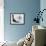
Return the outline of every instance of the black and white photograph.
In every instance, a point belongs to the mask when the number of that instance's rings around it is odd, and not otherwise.
[[[10,14],[10,23],[13,24],[24,24],[24,13],[14,13]]]

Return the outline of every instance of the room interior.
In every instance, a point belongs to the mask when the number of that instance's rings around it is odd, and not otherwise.
[[[46,16],[45,15],[46,15],[46,6],[45,5],[46,4],[46,0],[13,0],[11,1],[11,0],[0,0],[0,46],[46,46]],[[14,16],[14,19],[18,20],[16,22],[15,21],[14,22],[12,16]],[[37,16],[42,18],[38,18],[39,20],[37,20]],[[42,12],[44,9],[45,11],[43,13]],[[36,20],[34,21],[34,18],[36,18]],[[20,19],[16,19],[16,17]],[[41,14],[42,13],[42,16],[40,16]],[[40,14],[39,16],[38,13]],[[37,21],[39,21],[38,23]],[[18,21],[19,21],[19,24]],[[39,12],[40,12],[40,13]],[[15,15],[16,15],[16,16]],[[30,32],[30,33],[29,33]],[[29,41],[28,41],[29,40]]]

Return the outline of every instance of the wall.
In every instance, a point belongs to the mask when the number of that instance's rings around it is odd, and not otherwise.
[[[40,0],[4,0],[4,30],[5,40],[10,41],[17,41],[21,38],[25,36],[30,30],[31,32],[32,26],[32,24],[36,24],[33,22],[34,17],[38,16],[36,14],[34,14],[40,10]],[[10,22],[10,13],[15,13],[13,12],[18,13],[25,13],[25,24],[23,25],[11,25]]]
[[[43,12],[42,18],[43,16],[43,23],[41,20],[40,25],[41,25],[46,27],[46,19],[45,21],[46,17],[46,10]],[[44,9],[46,9],[46,4],[46,0],[40,0],[40,7],[41,11]]]
[[[4,41],[4,2],[3,1],[5,0],[0,0],[0,42]]]

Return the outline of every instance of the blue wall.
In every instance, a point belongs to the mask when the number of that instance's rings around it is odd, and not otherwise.
[[[43,12],[42,18],[43,16],[43,21],[44,22],[40,21],[40,25],[45,26],[46,28],[46,10]],[[41,0],[40,3],[40,10],[43,11],[41,10],[46,9],[46,4],[46,0]]]
[[[5,38],[5,40],[10,41],[17,41],[21,38],[25,36],[30,30],[31,32],[32,26],[33,23],[34,25],[33,21],[34,17],[38,16],[35,14],[38,10],[39,12],[40,6],[40,0],[4,0],[4,18],[5,22],[4,20],[4,27],[5,25],[4,30],[5,34],[4,32]],[[25,13],[25,24],[23,25],[11,25],[10,22],[10,13],[15,13],[13,12],[18,13]]]

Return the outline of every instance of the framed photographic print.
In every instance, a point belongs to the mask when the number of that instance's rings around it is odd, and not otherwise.
[[[13,24],[24,24],[24,18],[25,20],[24,13],[11,13],[10,16],[10,23]]]

